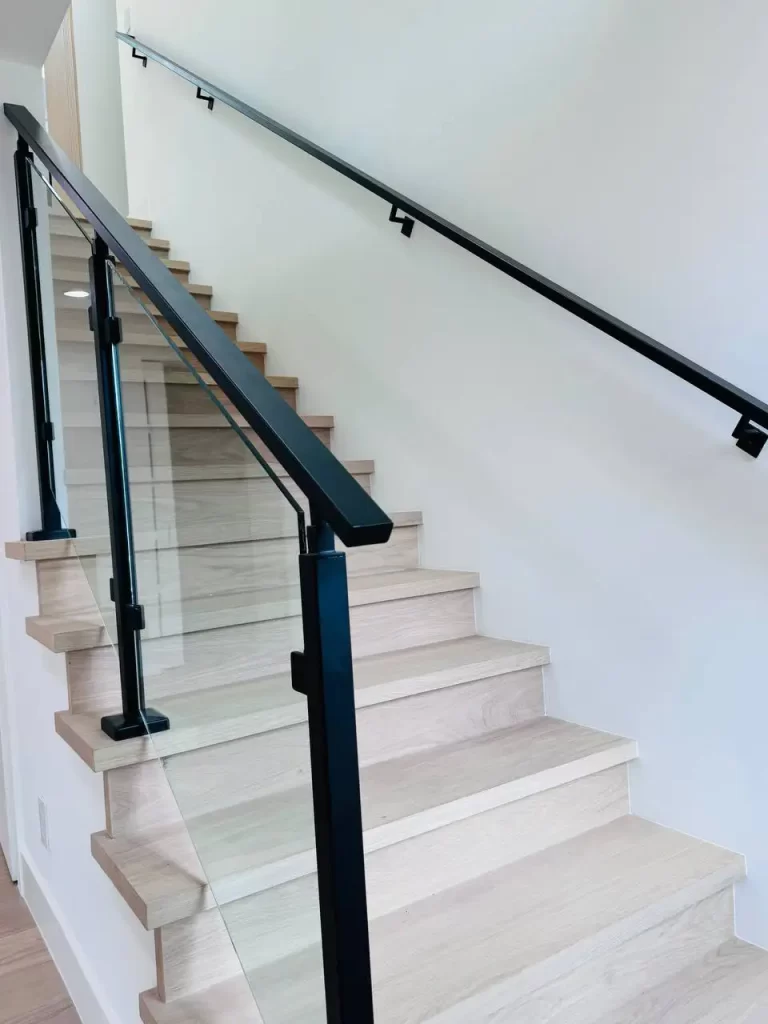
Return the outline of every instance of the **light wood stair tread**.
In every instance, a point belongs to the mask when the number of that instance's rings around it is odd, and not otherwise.
[[[620,942],[743,877],[743,858],[634,817],[623,818],[371,923],[372,960],[377,1020],[391,1024],[437,1021],[443,1024],[492,1020],[517,997],[560,976],[612,943]],[[315,1024],[321,1011],[317,950],[310,949],[248,973],[265,1018],[300,1024]],[[662,1018],[642,1018],[636,1024],[661,1024]]]
[[[190,385],[199,386],[198,380],[189,369],[180,367],[176,369],[167,365],[145,362],[140,368],[129,366],[121,370],[121,383],[154,383],[162,385]],[[96,382],[97,378],[95,366],[91,369],[79,368],[72,369],[65,365],[61,368],[60,380],[70,382]],[[273,387],[286,390],[298,390],[299,382],[297,376],[265,374],[266,378]],[[205,372],[199,372],[199,377],[210,387],[219,387],[211,375]]]
[[[306,698],[292,690],[290,673],[280,673],[260,678],[162,698],[162,710],[171,720],[171,730],[151,737],[113,743],[100,729],[100,715],[59,712],[56,718],[58,732],[93,770],[102,771],[233,740],[306,721]],[[478,679],[547,664],[547,648],[478,636],[355,659],[356,704],[360,708]]]
[[[127,429],[164,429],[223,429],[232,430],[231,423],[213,406],[214,411],[210,413],[125,413],[124,424]],[[78,416],[68,416],[65,422],[65,429],[98,429],[99,420],[92,414],[86,412]],[[305,415],[300,417],[310,429],[334,429],[334,417],[327,415]],[[239,413],[234,417],[240,426],[251,429]]]
[[[621,1008],[618,1014],[619,1024],[764,1024],[768,1019],[768,952],[734,938],[663,984],[651,989]],[[608,1017],[602,1017],[594,1024],[616,1024],[617,1017],[615,1013]]]
[[[77,227],[72,223],[69,217],[62,215],[54,215],[49,217],[49,230],[51,235],[55,237],[77,237],[86,243]],[[149,237],[142,239],[150,248],[168,252],[172,246],[169,240],[153,237]],[[93,226],[85,219],[81,220],[77,219],[87,234],[93,234]],[[145,230],[142,226],[138,230]]]
[[[157,347],[165,350],[169,348],[167,338],[158,331],[139,333],[124,328],[122,338],[123,344],[151,347]],[[84,324],[82,328],[63,325],[57,325],[57,339],[60,343],[67,342],[85,343],[93,346],[93,336]],[[246,353],[263,354],[267,352],[266,343],[231,339],[233,344]],[[168,336],[176,346],[182,349],[187,349],[185,342],[179,337],[169,331]],[[203,311],[216,319],[214,311]]]
[[[69,286],[89,285],[90,280],[86,260],[82,261],[82,269],[78,270],[68,265],[62,267],[62,261],[69,258],[60,256],[53,256],[53,280],[57,295],[65,289],[70,291]],[[183,287],[192,294],[211,298],[213,294],[213,286],[190,282],[185,282]],[[115,279],[116,290],[126,285],[133,289],[141,289],[137,281],[124,270],[120,270]],[[168,269],[176,269],[186,273],[189,269],[189,265],[182,263]],[[167,263],[175,262],[179,261],[167,261]],[[117,291],[117,295],[124,294]]]
[[[239,479],[268,479],[268,474],[254,459],[253,463],[195,466],[129,466],[129,477],[132,484],[142,483],[208,481]],[[66,469],[65,474],[66,483],[71,486],[85,486],[104,483],[104,469],[84,469]],[[342,463],[353,476],[370,475],[375,472],[375,463],[371,460],[347,460]],[[290,474],[278,463],[273,463],[270,467],[279,478],[287,478]]]
[[[532,723],[362,767],[361,772],[366,850],[374,851],[454,822],[631,760],[637,753],[633,742],[552,719],[538,719]],[[100,864],[121,889],[142,922],[149,927],[184,916],[216,903],[203,879],[212,884],[218,903],[230,902],[277,884],[313,873],[316,865],[311,824],[311,791],[310,784],[205,814],[170,829],[109,838],[104,832],[94,835],[94,852]]]
[[[105,535],[93,536],[80,536],[75,539],[32,541],[23,540],[6,542],[5,557],[19,561],[41,561],[67,559],[78,559],[110,554],[111,550],[110,539]],[[228,546],[234,544],[250,544],[297,535],[292,522],[290,532],[275,533],[273,537],[267,534],[236,540],[221,534],[218,528],[208,539],[168,537],[168,531],[136,532],[134,539],[135,551],[166,550],[179,550],[188,547]],[[416,511],[389,513],[395,529],[419,526],[423,521],[421,513]]]
[[[155,319],[160,319],[165,316],[157,307],[150,303],[146,303],[146,309],[136,302],[134,309],[129,311],[123,310],[120,313],[121,318],[130,315],[146,316],[147,310]],[[207,309],[203,311],[213,320],[220,323],[238,324],[239,316],[236,312],[221,310]],[[87,307],[61,303],[57,294],[55,305],[58,312],[87,314]],[[126,325],[124,333],[124,338],[142,336],[144,335],[131,334],[130,325]]]
[[[126,221],[134,230],[152,231],[152,221],[140,218],[127,217]],[[74,217],[78,222],[85,223],[89,223],[85,215],[78,211],[73,211]],[[51,218],[59,217],[66,219],[64,215],[51,213]]]
[[[143,637],[167,636],[220,628],[226,626],[298,616],[301,610],[298,583],[279,587],[242,590],[174,601],[145,603],[147,627],[143,633]],[[480,585],[477,573],[446,570],[411,569],[349,577],[349,601],[351,607],[470,589]],[[97,617],[72,619],[65,616],[33,616],[26,619],[28,634],[56,653],[112,644],[102,619]]]

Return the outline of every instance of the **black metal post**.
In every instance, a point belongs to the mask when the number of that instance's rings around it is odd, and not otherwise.
[[[293,655],[293,687],[307,696],[325,988],[328,1024],[374,1024],[364,855],[347,578],[345,554],[334,551],[334,535],[327,523],[313,515],[313,524],[308,531],[308,552],[299,556],[305,653]]]
[[[30,152],[27,143],[19,139],[15,156],[15,170],[21,240],[23,273],[27,320],[31,380],[41,513],[41,529],[27,533],[27,541],[75,538],[75,531],[64,528],[56,497],[53,445],[54,431],[50,408],[37,234],[38,219],[34,199],[32,172],[29,164]]]
[[[121,323],[114,311],[112,272],[107,244],[97,234],[90,263],[91,303],[89,314],[95,344],[113,571],[111,594],[115,609],[123,710],[122,714],[102,717],[102,730],[115,741],[167,730],[170,722],[164,715],[146,707],[143,682],[140,632],[144,627],[144,613],[138,597],[128,472],[128,461],[125,435],[118,346],[121,340]]]

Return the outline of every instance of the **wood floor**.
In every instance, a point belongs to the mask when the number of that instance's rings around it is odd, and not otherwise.
[[[73,1006],[29,911],[10,878],[3,857],[0,852],[0,1024],[80,1024],[80,1019]]]

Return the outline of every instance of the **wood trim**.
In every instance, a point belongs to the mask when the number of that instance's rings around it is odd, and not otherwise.
[[[52,138],[60,145],[75,164],[82,169],[82,150],[76,60],[71,6],[67,12],[49,53],[44,66],[48,130]]]

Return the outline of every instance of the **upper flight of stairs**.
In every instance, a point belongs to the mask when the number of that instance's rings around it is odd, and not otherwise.
[[[324,1018],[305,698],[292,691],[287,657],[302,644],[296,568],[296,517],[282,495],[224,421],[125,292],[118,296],[125,334],[121,350],[141,598],[148,618],[143,643],[147,696],[172,719],[170,732],[115,744],[100,731],[100,717],[120,706],[108,586],[110,571],[91,338],[80,306],[62,293],[87,281],[87,246],[72,224],[56,218],[52,238],[69,508],[78,541],[8,543],[6,554],[36,565],[41,609],[28,622],[29,636],[66,657],[70,707],[56,716],[55,729],[89,768],[104,775],[106,828],[92,837],[92,853],[143,926],[156,934],[157,988],[140,996],[144,1024],[317,1024]],[[753,1024],[768,1020],[768,954],[734,940],[733,885],[745,876],[742,857],[630,815],[627,766],[638,754],[632,741],[545,716],[543,674],[550,657],[546,648],[477,634],[474,600],[477,574],[421,567],[419,552],[420,514],[402,512],[389,545],[349,550],[350,597],[376,1015],[379,1024]],[[207,310],[213,289],[189,283],[189,264],[169,260],[170,244],[152,238],[148,221],[133,225]],[[298,379],[271,378],[290,404],[297,405]],[[325,442],[332,444],[332,417],[306,417]],[[373,462],[347,464],[364,487],[372,487]],[[238,342],[263,371],[266,346]],[[236,314],[212,314],[237,339]]]

